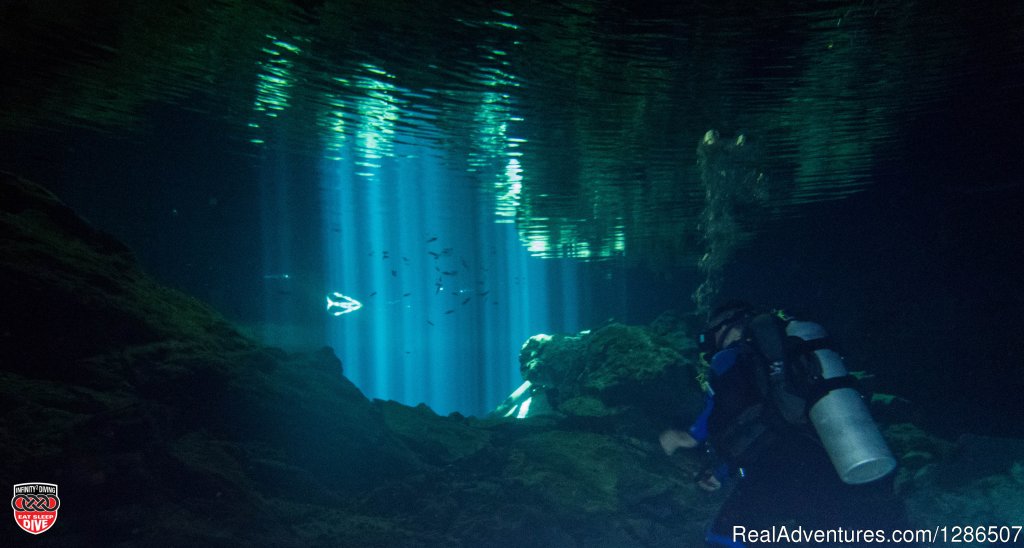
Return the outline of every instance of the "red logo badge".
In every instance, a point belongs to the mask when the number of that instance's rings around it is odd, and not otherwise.
[[[11,502],[14,513],[14,518],[20,528],[31,534],[38,535],[48,530],[56,521],[57,513],[60,503],[56,484],[40,483],[24,483],[14,485],[14,495]]]

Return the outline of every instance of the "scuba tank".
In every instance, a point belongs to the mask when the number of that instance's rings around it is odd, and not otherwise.
[[[824,340],[828,335],[824,328],[817,323],[792,320],[786,325],[786,335],[807,341],[821,367],[821,377],[812,387],[812,394],[807,401],[809,405],[808,415],[834,466],[843,482],[850,484],[863,484],[879,479],[892,471],[896,465],[896,461],[873,420],[860,394],[852,386],[853,380],[842,363],[842,358],[835,351],[815,342]]]

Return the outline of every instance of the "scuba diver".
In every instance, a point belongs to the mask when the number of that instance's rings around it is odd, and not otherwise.
[[[658,440],[667,455],[681,448],[705,447],[706,466],[696,479],[699,488],[712,492],[726,486],[729,490],[725,501],[709,526],[705,540],[709,546],[744,546],[750,531],[779,530],[832,531],[829,542],[846,546],[878,542],[874,538],[864,539],[865,530],[880,535],[902,526],[903,509],[893,493],[894,459],[848,374],[823,328],[815,323],[796,320],[780,312],[761,312],[740,301],[732,301],[715,309],[698,340],[703,359],[709,362],[705,381],[705,408],[688,428],[678,427],[663,431]],[[756,545],[772,545],[759,536]],[[787,545],[788,538],[773,540]]]

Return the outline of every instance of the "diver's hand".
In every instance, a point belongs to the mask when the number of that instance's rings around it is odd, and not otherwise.
[[[696,483],[702,489],[708,492],[712,492],[721,488],[721,483],[715,476],[712,470],[707,470],[698,476]]]
[[[692,448],[698,445],[698,442],[687,432],[673,429],[669,429],[661,433],[659,437],[659,441],[664,451],[668,455],[672,455],[678,448]]]

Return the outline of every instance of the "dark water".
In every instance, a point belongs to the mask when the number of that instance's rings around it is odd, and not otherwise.
[[[517,348],[530,334],[590,329],[610,320],[646,324],[667,308],[693,311],[696,290],[794,309],[820,320],[841,340],[851,362],[877,374],[884,387],[912,399],[936,429],[1021,435],[1019,395],[1024,388],[1021,215],[1024,211],[1024,146],[1020,132],[1024,98],[1024,11],[1019,3],[981,8],[908,2],[779,3],[754,9],[742,2],[663,6],[653,2],[267,2],[8,3],[2,6],[1,167],[46,184],[86,218],[128,243],[153,275],[213,304],[245,330],[286,348],[335,347],[349,377],[371,396],[427,403],[440,412],[485,413],[518,384]],[[324,305],[334,291],[357,299],[363,308],[335,317]]]

